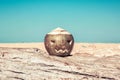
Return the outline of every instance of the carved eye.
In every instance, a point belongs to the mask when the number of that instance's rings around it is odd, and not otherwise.
[[[67,41],[71,46],[72,41],[73,40],[67,40]]]
[[[52,43],[55,43],[55,40],[51,40]]]

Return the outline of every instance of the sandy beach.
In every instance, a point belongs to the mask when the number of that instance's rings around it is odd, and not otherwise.
[[[72,56],[65,57],[61,57],[51,56],[46,52],[43,41],[42,43],[0,43],[0,80],[119,80],[120,78],[120,44],[110,43],[75,43],[74,46],[72,53],[71,52]]]
[[[98,56],[105,55],[109,55],[107,56],[111,55],[115,55],[120,54],[119,50],[120,52],[120,44],[118,43],[119,44],[113,43],[75,43],[72,51],[72,54],[79,53],[88,53],[89,51],[89,54],[95,54],[93,55],[97,54]],[[46,51],[45,46],[44,48],[44,43],[42,42],[38,43],[0,43],[0,47],[16,48],[36,48],[41,49],[45,51]],[[103,51],[106,50],[107,50],[107,53]],[[94,52],[97,51],[99,52]],[[104,53],[101,53],[102,52]]]

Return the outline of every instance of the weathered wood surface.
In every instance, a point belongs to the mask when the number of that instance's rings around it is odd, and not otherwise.
[[[75,52],[72,56],[66,57],[62,57],[50,56],[44,51],[40,49],[36,48],[13,48],[1,47],[0,50],[0,80],[120,80],[120,49],[118,48],[114,49],[110,49],[114,54],[114,52],[118,53],[116,55],[104,56],[96,56],[92,54],[90,54],[90,50],[87,50],[87,47],[86,50],[86,51],[79,52]],[[102,54],[100,51],[101,50],[95,49],[94,52]],[[111,52],[106,49],[103,49],[104,54],[105,52]],[[82,48],[85,48],[85,46],[82,46]]]

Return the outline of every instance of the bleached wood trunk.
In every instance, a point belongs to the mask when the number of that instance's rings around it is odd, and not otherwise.
[[[97,57],[88,53],[75,53],[74,55],[66,57],[62,57],[50,56],[46,52],[36,48],[2,48],[1,46],[0,51],[0,80],[120,80],[120,55],[109,56],[103,57]]]

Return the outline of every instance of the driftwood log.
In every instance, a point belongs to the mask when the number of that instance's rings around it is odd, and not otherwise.
[[[36,48],[13,48],[1,47],[0,50],[0,80],[120,80],[120,55],[104,56],[101,57],[95,56],[91,54],[87,51],[83,53],[77,52],[72,55],[73,56],[63,57],[49,56],[46,52],[40,49]],[[120,49],[118,49],[118,52],[120,52]],[[85,48],[85,46],[81,46],[84,48]],[[103,50],[104,52],[106,51],[104,50]],[[97,53],[97,48],[96,51]],[[98,52],[100,52],[99,50]]]

